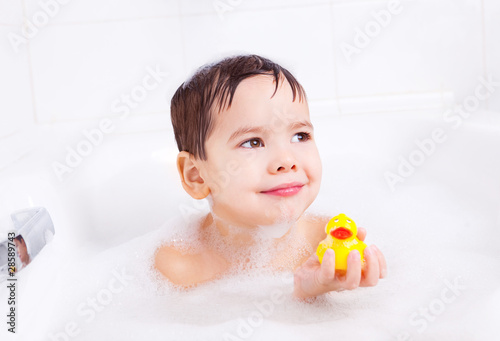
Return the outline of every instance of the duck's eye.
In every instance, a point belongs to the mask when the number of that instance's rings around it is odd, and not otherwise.
[[[335,219],[334,222],[338,222],[339,219]]]
[[[351,220],[348,219],[347,222],[350,223],[351,223]]]
[[[263,141],[258,138],[255,138],[248,140],[240,145],[242,146],[240,147],[249,148],[254,148],[263,146]]]

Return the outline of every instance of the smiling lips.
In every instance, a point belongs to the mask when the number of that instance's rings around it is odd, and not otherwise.
[[[302,183],[296,182],[291,182],[293,183],[288,183],[282,184],[271,189],[266,191],[262,191],[261,193],[278,196],[291,196],[297,194],[301,189],[304,185]]]

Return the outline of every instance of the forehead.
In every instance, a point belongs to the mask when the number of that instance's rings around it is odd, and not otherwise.
[[[237,127],[250,125],[257,126],[263,126],[270,125],[277,121],[288,122],[309,120],[309,115],[308,106],[306,100],[299,101],[299,97],[297,93],[294,101],[291,87],[285,79],[280,82],[275,94],[276,84],[273,76],[264,75],[260,75],[243,80],[238,86],[235,92],[232,103],[230,108],[217,112],[214,116],[214,134],[211,136],[223,136],[230,135]]]

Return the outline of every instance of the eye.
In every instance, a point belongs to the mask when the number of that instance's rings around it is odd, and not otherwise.
[[[311,138],[311,134],[306,132],[302,132],[295,134],[292,138],[292,142],[304,142],[310,139]]]
[[[261,139],[257,138],[253,138],[251,139],[246,141],[240,145],[241,147],[248,148],[263,147],[264,145]]]
[[[338,222],[338,219],[335,219],[334,222]]]
[[[347,222],[350,223],[351,223],[351,220],[347,219]]]

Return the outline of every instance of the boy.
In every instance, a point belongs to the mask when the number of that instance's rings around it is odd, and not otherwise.
[[[314,297],[330,291],[376,285],[379,278],[385,277],[386,265],[382,253],[373,245],[366,248],[364,254],[366,260],[363,269],[358,251],[350,252],[348,260],[348,269],[344,277],[335,274],[335,256],[332,250],[327,250],[321,265],[315,253],[318,243],[325,238],[325,225],[331,217],[316,217],[303,214],[317,196],[321,180],[321,162],[314,140],[313,127],[310,121],[305,91],[290,72],[269,60],[256,55],[243,55],[228,58],[200,69],[176,91],[171,102],[172,122],[179,151],[177,165],[183,187],[190,196],[196,199],[208,198],[211,208],[210,213],[200,221],[198,246],[187,251],[171,245],[164,245],[158,249],[155,258],[155,267],[174,284],[186,287],[213,280],[227,273],[236,266],[251,264],[251,249],[262,249],[271,253],[263,268],[294,271],[294,296],[298,298]],[[262,243],[255,231],[274,231],[284,226],[285,235],[272,239],[271,243]],[[365,229],[359,229],[358,238],[365,239]],[[297,240],[302,241],[301,247],[297,247]]]

